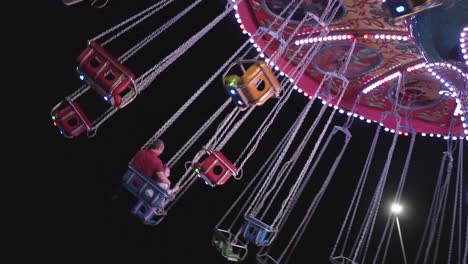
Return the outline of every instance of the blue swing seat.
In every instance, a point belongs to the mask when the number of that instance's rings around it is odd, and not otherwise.
[[[163,220],[165,215],[166,215],[165,211],[160,208],[152,207],[151,207],[147,205],[142,201],[140,201],[133,207],[131,212],[140,219],[143,224],[147,225],[154,226],[158,224]]]
[[[129,165],[129,169],[125,173],[123,177],[123,185],[126,189],[140,200],[146,203],[150,207],[163,208],[164,203],[169,196],[168,192],[148,177],[144,175],[137,169],[131,165]]]
[[[245,215],[244,217],[246,221],[242,226],[242,230],[244,238],[258,246],[268,246],[272,241],[277,231],[273,229],[270,226],[259,220],[249,215]]]

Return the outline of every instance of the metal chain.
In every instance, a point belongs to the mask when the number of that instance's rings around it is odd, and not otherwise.
[[[137,86],[140,91],[142,91],[148,87],[152,83],[156,77],[166,69],[198,41],[205,35],[225,17],[232,11],[232,7],[227,9],[219,15],[212,21],[201,30],[167,56],[161,61],[150,69],[137,79]]]
[[[175,23],[182,17],[189,12],[203,0],[197,0],[194,2],[182,11],[168,21],[160,27],[154,31],[137,44],[128,50],[122,55],[119,57],[119,61],[124,62],[140,50],[146,45]]]
[[[91,39],[91,41],[96,41],[100,39],[114,31],[120,28],[137,19],[138,20],[129,26],[125,28],[112,37],[101,44],[101,46],[104,46],[134,27],[166,6],[175,0],[162,0],[147,8],[133,16],[112,27],[105,31],[101,33],[97,36]],[[139,19],[138,18],[144,16]]]

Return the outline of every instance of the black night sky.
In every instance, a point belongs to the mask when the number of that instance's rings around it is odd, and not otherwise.
[[[81,137],[70,140],[61,136],[51,122],[50,111],[53,106],[82,85],[76,74],[76,57],[86,46],[86,41],[155,2],[111,0],[104,9],[93,9],[86,3],[66,7],[58,0],[42,1],[5,1],[3,11],[3,52],[6,57],[3,64],[4,95],[3,100],[3,129],[6,148],[3,165],[4,194],[3,218],[7,220],[2,229],[3,250],[0,257],[1,263],[116,263],[229,263],[210,244],[213,228],[261,165],[308,100],[295,92],[276,122],[244,170],[244,178],[239,181],[230,180],[225,186],[210,188],[198,180],[180,200],[161,224],[155,227],[142,225],[129,211],[137,200],[124,190],[116,200],[111,199],[132,156],[159,128],[224,62],[247,38],[240,31],[233,12],[197,44],[159,76],[157,80],[134,101],[103,124],[94,138]],[[352,140],[334,177],[290,263],[327,263],[363,166],[376,126],[356,119],[351,128]],[[445,140],[418,136],[403,199],[407,212],[400,219],[408,257],[413,260],[429,209],[441,157],[446,145]],[[222,11],[226,1],[204,1],[196,9],[125,63],[138,76],[195,33]],[[188,113],[161,137],[166,141],[166,151],[161,157],[167,160],[189,139],[191,135],[227,98],[219,76]],[[184,7],[184,1],[177,1],[172,6],[109,45],[112,54],[121,54]],[[341,142],[333,143],[332,151],[325,155],[323,167],[311,181],[288,225],[280,239],[289,239],[315,192],[322,182]],[[388,189],[384,194],[376,231],[382,226],[406,156],[409,137],[400,137],[389,176]],[[226,156],[236,156],[273,104],[269,102],[259,109],[225,148],[223,152]],[[368,200],[382,169],[393,134],[382,132],[366,193]],[[395,228],[387,263],[403,263]],[[245,263],[255,263],[255,247],[251,246]],[[322,104],[317,101],[307,122],[309,126]],[[331,125],[342,125],[346,119],[345,115],[337,114]],[[452,215],[453,198],[449,199],[446,215]],[[210,137],[204,137],[196,145],[199,149]],[[198,149],[182,159],[187,162]],[[174,169],[172,176],[176,180],[178,169]],[[305,153],[313,148],[312,141]]]

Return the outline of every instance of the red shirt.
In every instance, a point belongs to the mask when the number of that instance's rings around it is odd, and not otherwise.
[[[157,180],[156,172],[163,172],[164,170],[164,166],[162,162],[157,155],[153,151],[145,149],[140,149],[135,155],[133,159],[133,163],[134,167],[140,171],[140,172],[146,176],[154,179]]]

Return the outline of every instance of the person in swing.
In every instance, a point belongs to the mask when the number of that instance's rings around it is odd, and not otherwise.
[[[140,149],[134,156],[132,160],[132,165],[137,169],[144,175],[149,178],[154,180],[157,184],[167,191],[170,196],[180,188],[176,185],[173,189],[170,189],[171,185],[171,181],[169,180],[170,174],[170,168],[164,164],[160,158],[160,156],[163,152],[165,147],[164,143],[161,139],[157,139],[151,143],[147,149]]]

